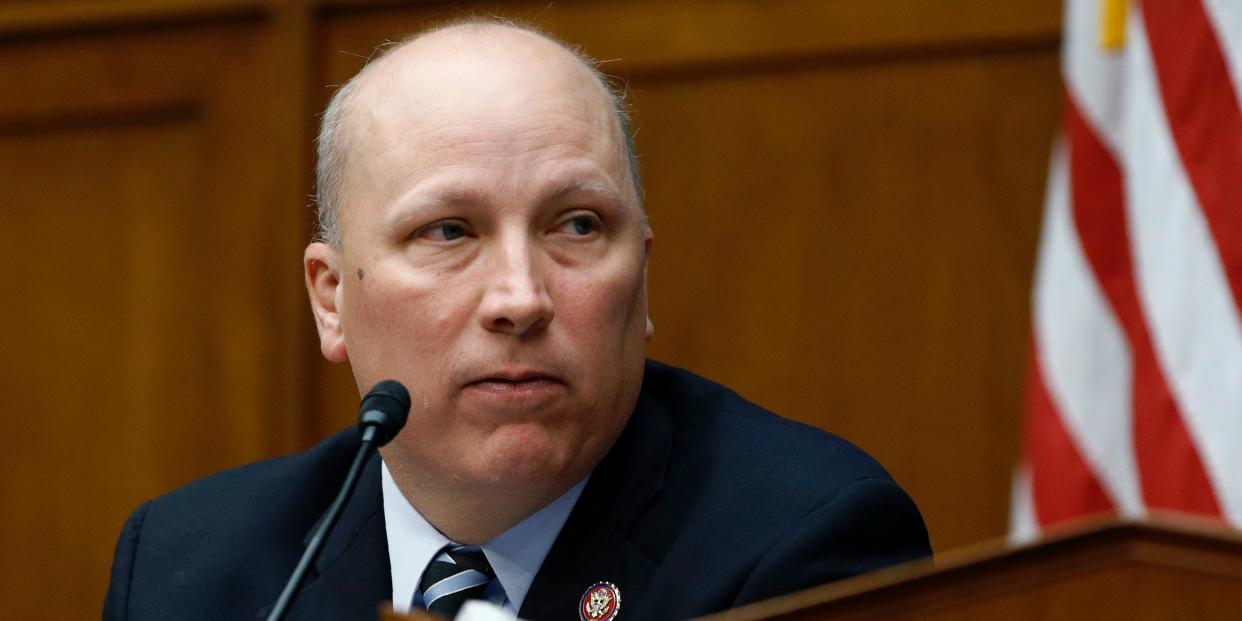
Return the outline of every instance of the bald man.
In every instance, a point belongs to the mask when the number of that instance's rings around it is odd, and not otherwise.
[[[319,142],[320,237],[304,252],[305,277],[324,357],[350,363],[360,394],[381,379],[396,378],[409,388],[413,403],[406,428],[370,462],[287,619],[368,619],[385,600],[400,610],[424,608],[449,617],[467,599],[487,599],[528,620],[683,619],[751,602],[930,554],[926,530],[914,504],[874,460],[836,436],[784,420],[691,373],[645,360],[645,344],[654,332],[647,314],[645,273],[653,236],[645,216],[624,106],[592,66],[566,47],[536,32],[495,21],[473,21],[423,33],[389,49],[337,93],[326,112]],[[351,429],[300,455],[241,468],[200,481],[141,506],[121,532],[104,617],[112,619],[252,619],[270,608],[302,550],[303,538],[325,511],[359,440]]]

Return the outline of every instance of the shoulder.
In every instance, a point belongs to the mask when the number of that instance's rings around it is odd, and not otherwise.
[[[930,554],[924,523],[912,500],[874,458],[848,441],[827,431],[777,416],[723,386],[689,372],[659,363],[649,363],[644,385],[646,415],[667,417],[672,436],[664,483],[662,508],[655,509],[665,526],[680,522],[679,534],[659,536],[671,550],[679,547],[667,538],[682,540],[706,533],[721,552],[720,567],[739,562],[752,568],[763,566],[759,560],[793,541],[817,541],[809,549],[822,551],[838,547],[828,541],[834,539],[872,547],[870,552],[886,564]],[[823,581],[857,572],[860,568],[837,562],[838,574],[815,575]]]
[[[691,456],[687,466],[699,472],[725,478],[737,494],[765,496],[773,494],[793,495],[811,502],[860,480],[874,478],[892,481],[889,473],[866,452],[839,436],[815,427],[781,417],[743,398],[730,389],[685,370],[656,362],[649,362],[644,379],[644,393],[672,422],[675,450],[681,463]]]
[[[341,479],[357,445],[356,430],[349,429],[335,435],[309,450],[298,454],[266,460],[231,469],[197,480],[150,501],[144,523],[144,530],[154,525],[170,527],[175,524],[191,529],[204,524],[225,525],[238,518],[247,524],[259,524],[276,517],[301,511],[315,505],[326,505],[336,487],[334,479]],[[306,518],[313,522],[317,515]]]
[[[777,416],[725,387],[684,370],[649,361],[633,427],[645,429],[647,445],[667,446],[661,486],[627,537],[658,568],[638,605],[643,618],[683,618],[753,602],[931,554],[925,525],[913,501],[879,463],[858,447],[832,433]],[[683,588],[685,575],[699,575],[702,588],[689,593]]]
[[[176,617],[188,610],[209,610],[223,602],[240,602],[257,609],[283,579],[276,568],[291,567],[302,551],[302,539],[330,502],[356,446],[356,430],[349,429],[300,454],[249,464],[200,479],[143,504],[126,523],[118,542],[105,609],[105,618],[141,618]]]

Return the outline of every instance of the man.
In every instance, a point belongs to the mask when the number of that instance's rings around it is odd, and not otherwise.
[[[324,356],[351,364],[360,392],[390,376],[409,387],[413,403],[406,428],[369,464],[287,618],[371,618],[381,600],[451,615],[464,598],[488,598],[529,619],[681,619],[739,605],[930,554],[926,532],[914,504],[872,459],[834,436],[775,417],[724,388],[680,370],[643,360],[653,328],[647,317],[645,271],[653,237],[644,213],[623,109],[594,69],[565,47],[537,33],[498,22],[469,22],[425,33],[392,49],[339,91],[325,115],[320,147],[321,238],[305,250],[306,279]],[[326,508],[358,440],[350,430],[304,454],[220,474],[146,504],[134,514],[121,536],[104,614],[110,618],[251,618],[269,609],[302,549],[302,538]]]

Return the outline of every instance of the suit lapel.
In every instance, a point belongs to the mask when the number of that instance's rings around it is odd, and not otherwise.
[[[597,467],[535,578],[524,600],[519,616],[532,621],[577,619],[579,599],[595,583],[605,581],[615,584],[622,595],[621,619],[625,619],[626,600],[638,601],[658,566],[649,551],[642,550],[631,538],[631,528],[646,508],[660,493],[672,443],[673,430],[669,416],[641,392],[634,413],[618,441]]]
[[[361,473],[358,487],[343,509],[340,518],[325,542],[321,553],[288,611],[285,619],[307,621],[313,620],[374,619],[380,603],[391,599],[391,573],[380,485],[380,459],[374,453]]]
[[[520,617],[535,621],[576,619],[579,599],[596,582],[606,581],[617,585],[622,597],[622,618],[641,597],[657,568],[656,551],[645,550],[633,540],[632,527],[661,492],[674,432],[669,414],[641,392],[634,412],[620,438],[595,470],[536,576],[520,610]],[[378,456],[374,454],[364,468],[356,488],[285,619],[302,621],[376,618],[379,603],[392,599],[391,573],[383,511]],[[271,605],[258,612],[263,619]]]

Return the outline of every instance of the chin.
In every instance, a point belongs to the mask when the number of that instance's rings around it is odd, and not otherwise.
[[[476,462],[478,479],[487,483],[510,486],[517,488],[543,487],[549,485],[572,485],[589,471],[593,464],[575,465],[574,460],[577,454],[566,437],[536,424],[504,425],[494,431],[486,440]]]

